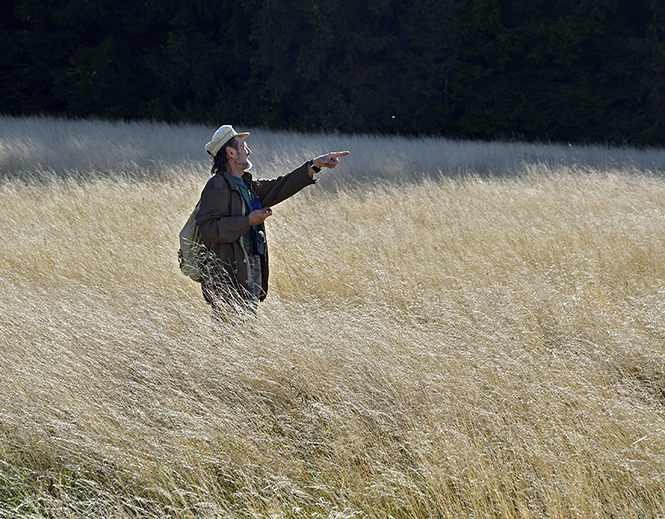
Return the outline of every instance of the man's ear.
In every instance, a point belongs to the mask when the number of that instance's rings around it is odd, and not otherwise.
[[[226,147],[226,151],[227,159],[234,159],[235,161],[235,156],[238,150],[236,149],[237,147],[237,140],[233,139],[235,141]]]

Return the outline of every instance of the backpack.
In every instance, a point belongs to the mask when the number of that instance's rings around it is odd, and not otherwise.
[[[200,201],[199,201],[180,232],[179,236],[180,246],[178,253],[179,265],[182,272],[196,282],[201,282],[201,265],[202,253],[205,248],[195,219],[200,207]]]

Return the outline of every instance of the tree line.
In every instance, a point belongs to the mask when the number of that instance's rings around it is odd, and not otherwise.
[[[194,122],[302,130],[439,135],[456,138],[537,140],[644,145],[665,145],[665,2],[656,0],[291,0],[8,0],[0,8],[0,72],[0,112],[7,114],[54,114],[66,116]]]

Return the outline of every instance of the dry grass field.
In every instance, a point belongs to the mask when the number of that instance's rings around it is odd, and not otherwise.
[[[336,135],[309,137],[253,131],[250,143],[257,174],[270,178],[318,153],[340,148],[353,153],[317,185],[276,207],[267,224],[271,261],[271,290],[255,321],[228,328],[213,327],[199,287],[176,268],[177,235],[208,177],[202,146],[214,129],[3,118],[0,122],[0,470],[0,517],[209,518],[665,518],[665,179],[665,151],[471,143]]]

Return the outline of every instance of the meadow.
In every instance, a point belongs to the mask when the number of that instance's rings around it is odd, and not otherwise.
[[[177,265],[178,234],[210,174],[203,147],[215,127],[1,117],[0,122],[0,468],[0,517],[209,518],[664,518],[665,509],[665,150],[555,144],[492,143],[338,134],[305,135],[249,129],[256,176],[274,177],[321,153],[344,148],[351,152],[333,172],[324,171],[318,184],[275,207],[267,226],[271,263],[270,291],[256,318],[238,326],[214,326],[198,285],[181,274]]]

